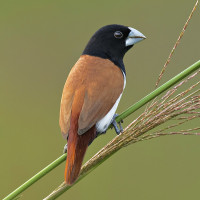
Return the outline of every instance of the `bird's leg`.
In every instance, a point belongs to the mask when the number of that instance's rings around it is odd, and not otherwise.
[[[116,120],[115,120],[118,115],[119,114],[115,114],[113,117],[112,121],[111,122],[111,123],[113,126],[117,135],[119,135],[122,131],[123,133],[123,128],[121,124],[122,122],[123,124],[123,120],[122,119],[119,123],[118,121],[119,127],[120,128],[118,128]]]
[[[63,151],[63,153],[67,153],[67,144],[65,144]]]
[[[67,143],[66,143],[63,150],[63,153],[67,153],[67,147],[68,147]],[[68,140],[69,134],[67,137],[67,142]]]

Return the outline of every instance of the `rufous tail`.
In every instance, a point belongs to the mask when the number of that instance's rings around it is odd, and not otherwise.
[[[80,172],[81,167],[85,153],[87,149],[89,143],[94,139],[95,131],[95,126],[94,126],[87,131],[87,132],[82,135],[78,135],[77,131],[78,129],[79,128],[75,125],[78,123],[71,123],[69,133],[67,151],[67,158],[65,170],[65,180],[66,184],[70,185],[74,183],[78,177]]]

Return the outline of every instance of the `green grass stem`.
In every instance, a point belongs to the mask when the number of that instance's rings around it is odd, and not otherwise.
[[[159,87],[136,103],[130,107],[125,111],[119,115],[116,119],[117,122],[122,121],[120,120],[124,119],[144,105],[171,87],[184,78],[189,75],[196,70],[200,68],[200,60],[198,61],[177,75],[167,82]],[[34,183],[37,181],[56,167],[66,160],[67,154],[64,154],[62,155],[50,164],[35,175],[19,187],[3,199],[4,200],[12,200],[24,191]],[[85,173],[83,177],[79,177],[79,179],[78,181],[82,179],[86,174]],[[101,164],[103,162],[102,160]],[[92,168],[91,172],[93,170]],[[70,187],[69,185],[69,187],[68,190]]]
[[[15,190],[3,199],[4,200],[11,200],[18,196],[20,194],[24,191],[34,183],[40,179],[52,170],[58,166],[63,162],[66,160],[67,154],[64,154],[62,155],[58,158],[43,169],[28,180]]]

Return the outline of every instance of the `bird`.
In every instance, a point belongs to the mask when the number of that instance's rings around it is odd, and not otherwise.
[[[60,114],[59,123],[63,137],[67,140],[67,145],[64,150],[67,151],[67,156],[65,170],[65,183],[68,185],[72,185],[77,179],[79,175],[84,156],[88,147],[97,136],[106,132],[106,131],[112,123],[118,135],[122,130],[117,127],[115,119],[117,115],[115,113],[117,108],[126,84],[126,72],[123,60],[125,53],[137,43],[146,38],[142,33],[132,27],[116,24],[112,24],[104,26],[95,32],[87,44],[80,57],[71,70],[64,85],[60,106]]]

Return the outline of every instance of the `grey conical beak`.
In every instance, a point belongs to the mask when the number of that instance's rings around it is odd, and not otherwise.
[[[126,40],[126,46],[134,45],[135,44],[147,38],[142,34],[142,33],[135,29],[131,27],[127,27],[130,29],[130,32]]]

